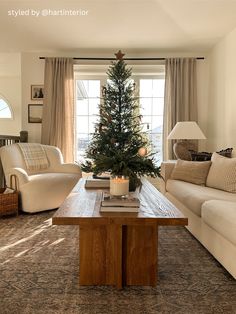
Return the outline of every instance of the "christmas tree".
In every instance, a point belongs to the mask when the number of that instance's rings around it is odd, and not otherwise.
[[[110,66],[107,72],[108,78],[107,84],[103,86],[102,97],[102,102],[100,106],[100,115],[98,123],[95,126],[95,132],[86,153],[86,158],[88,158],[81,168],[86,172],[92,172],[96,175],[109,170],[114,175],[125,175],[129,177],[130,183],[130,190],[134,190],[139,185],[141,176],[146,175],[153,177],[160,176],[160,167],[156,166],[153,157],[153,153],[147,153],[149,146],[149,142],[147,137],[142,131],[142,126],[141,121],[142,117],[139,113],[139,105],[136,97],[134,97],[135,86],[131,79],[131,69],[129,69],[123,59],[124,54],[119,51],[116,55],[117,60]]]

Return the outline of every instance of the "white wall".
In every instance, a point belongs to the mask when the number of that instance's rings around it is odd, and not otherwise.
[[[44,81],[44,60],[39,59],[40,54],[36,53],[22,53],[22,58],[21,56],[22,62],[22,129],[28,131],[29,142],[41,142],[41,123],[28,123],[28,104],[36,104],[38,103],[42,105],[43,101],[31,100],[31,85],[43,85]]]
[[[207,136],[208,138],[207,145],[211,151],[217,150],[228,147],[233,147],[236,151],[236,56],[236,29],[235,29],[222,39],[218,44],[214,46],[209,55],[209,110]]]
[[[20,131],[22,130],[21,121],[21,57],[20,53],[0,53],[0,93],[9,103],[13,112],[13,119],[0,119],[0,134],[13,135],[18,136]]]

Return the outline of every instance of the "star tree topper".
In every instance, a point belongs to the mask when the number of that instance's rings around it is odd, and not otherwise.
[[[125,54],[120,51],[122,50],[120,50],[116,53],[115,54],[115,55],[117,59],[118,60],[122,60]]]

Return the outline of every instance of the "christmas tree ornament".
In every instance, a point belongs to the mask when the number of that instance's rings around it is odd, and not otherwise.
[[[139,148],[138,152],[139,156],[142,156],[143,157],[147,155],[147,148],[146,147],[142,147],[140,148]]]

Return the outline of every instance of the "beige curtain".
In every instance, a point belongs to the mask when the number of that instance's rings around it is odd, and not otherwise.
[[[53,145],[58,147],[62,152],[65,162],[74,162],[74,82],[73,59],[65,58],[45,58],[44,89],[44,100],[42,126],[42,136],[41,140],[43,144]]]
[[[173,128],[177,122],[182,121],[197,121],[197,117],[196,82],[196,58],[167,58],[165,65],[165,85],[164,108],[163,135],[163,160],[174,159],[173,150],[173,141],[167,140],[167,136]]]

